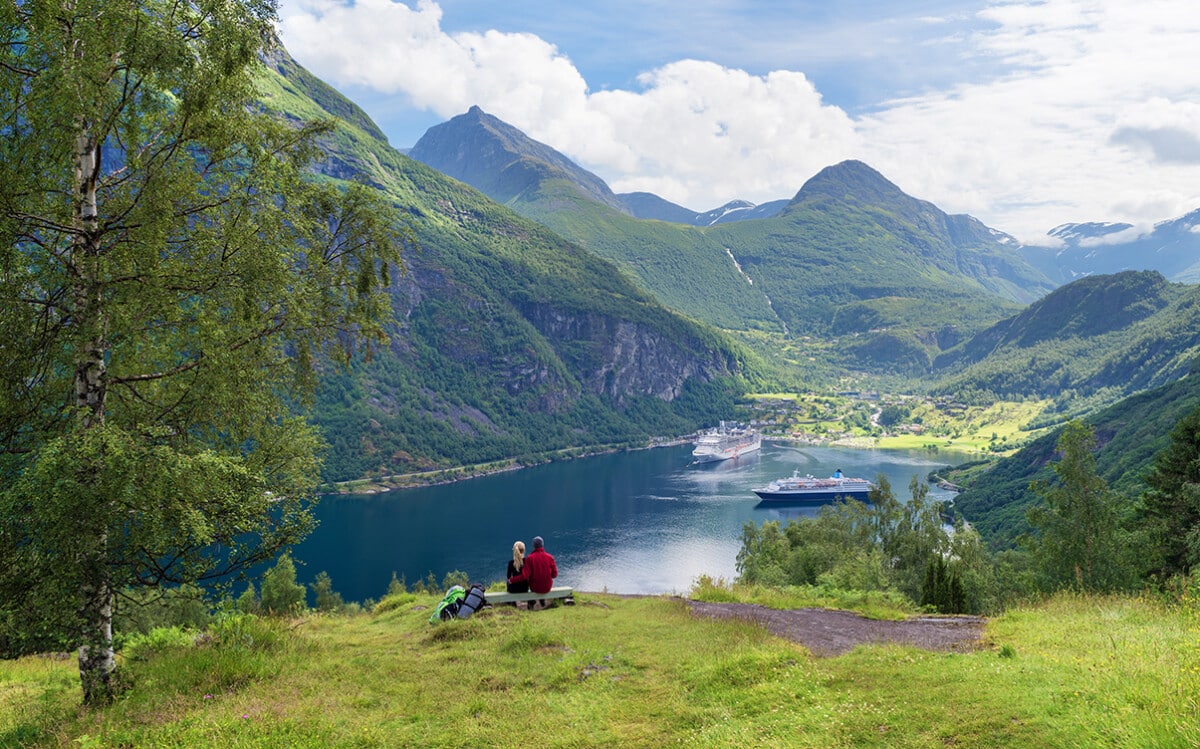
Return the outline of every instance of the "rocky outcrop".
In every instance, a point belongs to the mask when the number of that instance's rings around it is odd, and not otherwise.
[[[590,312],[567,311],[546,305],[534,305],[523,307],[522,313],[556,349],[587,392],[610,397],[620,402],[632,395],[647,395],[670,401],[679,395],[685,381],[693,377],[706,381],[721,376],[733,374],[735,365],[718,351],[702,348],[696,340],[676,340],[660,327],[650,327],[632,321]]]

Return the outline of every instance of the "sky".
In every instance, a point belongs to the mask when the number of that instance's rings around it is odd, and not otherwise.
[[[968,213],[1028,244],[1054,244],[1045,232],[1066,222],[1128,222],[1136,233],[1200,207],[1200,15],[1193,0],[723,0],[279,0],[280,35],[293,58],[363,107],[397,148],[410,148],[427,129],[477,105],[603,177],[616,192],[648,191],[701,213],[738,198],[758,203],[792,197],[818,170],[847,159],[862,159],[906,192],[951,213]]]

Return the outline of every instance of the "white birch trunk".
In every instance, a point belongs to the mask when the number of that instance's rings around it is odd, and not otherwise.
[[[78,334],[75,362],[75,400],[82,430],[103,428],[105,420],[107,340],[100,255],[97,186],[101,163],[101,149],[88,121],[82,117],[77,120],[74,149],[74,184],[76,192],[73,208],[74,237],[71,255],[76,274],[73,302]],[[112,673],[115,668],[112,634],[113,592],[106,564],[106,538],[103,530],[92,551],[79,560],[85,572],[81,590],[83,635],[78,657],[85,704],[104,703],[112,698]]]

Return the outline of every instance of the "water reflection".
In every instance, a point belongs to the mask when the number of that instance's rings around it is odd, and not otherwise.
[[[792,504],[777,502],[770,502],[760,501],[754,509],[762,511],[768,520],[778,520],[782,525],[791,520],[818,516],[822,505],[814,505],[810,503],[803,503]]]

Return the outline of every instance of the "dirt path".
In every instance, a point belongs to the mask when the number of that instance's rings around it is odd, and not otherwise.
[[[929,650],[962,652],[979,648],[986,619],[972,616],[923,616],[901,621],[872,620],[850,612],[816,608],[777,610],[754,604],[732,603],[709,603],[687,600],[693,615],[714,618],[733,618],[759,623],[773,634],[800,643],[817,656],[834,656],[847,652],[860,644],[884,642],[906,644]]]

